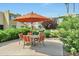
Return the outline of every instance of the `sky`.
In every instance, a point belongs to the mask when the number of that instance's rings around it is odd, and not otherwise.
[[[9,10],[14,13],[18,13],[22,15],[32,12],[32,11],[38,14],[39,14],[49,17],[56,17],[64,15],[68,12],[66,12],[66,7],[64,3],[0,3],[0,11],[4,11]],[[78,6],[79,6],[76,2],[76,13],[79,13],[79,9],[78,11],[79,8]],[[72,4],[70,4],[70,11],[71,9],[70,13],[72,13]]]

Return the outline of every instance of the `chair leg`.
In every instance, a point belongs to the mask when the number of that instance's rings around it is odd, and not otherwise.
[[[43,40],[42,42],[43,46],[46,46]]]
[[[38,47],[40,44],[40,42],[38,40],[37,43]]]
[[[20,38],[19,40],[19,46],[20,44]]]
[[[20,42],[19,40],[19,44],[20,46]]]
[[[23,48],[25,48],[25,43],[24,41]]]

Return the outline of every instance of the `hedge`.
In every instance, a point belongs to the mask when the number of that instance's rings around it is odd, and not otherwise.
[[[40,30],[31,30],[31,29],[27,27],[28,28],[12,28],[4,30],[0,30],[0,42],[3,42],[11,40],[18,39],[18,37],[19,39],[18,34],[22,32],[23,34],[28,35],[26,34],[30,31],[34,31],[33,32],[34,35],[38,35]],[[58,37],[59,36],[58,31],[52,30],[54,32],[51,32],[51,30],[46,30],[44,31],[47,38],[52,37]]]
[[[0,42],[9,41],[9,40],[13,40],[18,38],[18,34],[22,32],[23,34],[27,34],[29,31],[29,29],[27,28],[23,28],[15,29],[11,28],[13,29],[1,30],[0,31]]]

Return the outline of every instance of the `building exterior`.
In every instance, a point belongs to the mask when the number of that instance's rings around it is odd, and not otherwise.
[[[22,15],[16,14],[15,14],[11,12],[8,10],[9,11],[0,12],[0,29],[5,29],[13,27],[15,28],[19,28],[25,26],[29,26],[30,28],[31,24],[29,23],[25,23],[27,22],[23,23],[14,21],[14,17],[15,18]],[[56,28],[58,20],[57,22],[57,19],[59,18],[50,18],[49,19],[53,21],[51,22],[52,21],[48,22],[47,21],[47,26],[50,26],[48,25],[53,24],[49,27],[54,28]],[[37,22],[35,23],[33,23],[33,26],[36,28],[40,28],[38,27],[43,25]]]
[[[9,11],[0,12],[0,29],[6,29],[12,27],[16,27],[16,21],[15,23],[14,18],[16,18],[16,17],[21,15],[12,13],[8,10]]]
[[[3,12],[0,12],[0,28],[3,29],[4,20],[4,16]]]

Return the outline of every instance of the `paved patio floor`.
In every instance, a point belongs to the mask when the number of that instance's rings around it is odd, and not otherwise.
[[[14,40],[2,43],[0,43],[0,55],[5,55],[10,56],[14,55],[12,56],[63,56],[63,46],[62,42],[58,40],[54,40],[53,38],[50,38],[45,40],[45,46],[46,44],[45,48],[43,45],[38,46],[40,47],[36,46],[34,47],[26,46],[23,50],[22,45],[23,44],[20,45],[18,44],[19,40]]]

